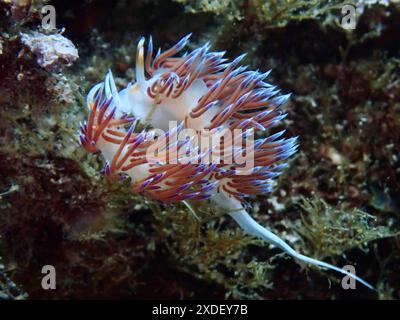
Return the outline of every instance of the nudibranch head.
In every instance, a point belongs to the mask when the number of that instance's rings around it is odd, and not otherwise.
[[[129,175],[135,191],[148,193],[152,197],[165,202],[193,199],[204,199],[222,191],[242,202],[245,196],[272,191],[273,179],[280,174],[285,164],[276,165],[291,156],[297,149],[297,138],[284,139],[282,131],[262,139],[253,139],[256,131],[266,131],[287,116],[279,109],[288,99],[290,95],[279,95],[279,89],[264,81],[270,72],[251,71],[240,65],[243,55],[230,62],[224,58],[224,52],[210,52],[209,44],[178,56],[187,43],[189,36],[183,38],[171,48],[164,52],[159,51],[153,58],[153,46],[151,37],[145,56],[144,49],[144,37],[139,41],[137,52],[136,80],[118,93],[111,71],[107,74],[105,81],[94,86],[90,91],[87,98],[89,113],[88,121],[81,126],[81,144],[90,152],[101,151],[106,161],[105,171],[108,176]],[[246,159],[246,165],[232,161],[227,161],[228,157]],[[137,132],[138,123],[150,129]],[[212,143],[200,144],[205,135]],[[251,156],[251,166],[247,166],[247,161]],[[188,138],[188,129],[192,136]]]

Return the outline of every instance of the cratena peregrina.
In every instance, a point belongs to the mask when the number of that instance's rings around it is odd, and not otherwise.
[[[109,177],[130,176],[133,192],[140,192],[165,203],[207,199],[229,214],[246,233],[260,238],[278,247],[298,260],[325,268],[332,269],[355,279],[368,287],[373,287],[360,278],[332,265],[303,255],[297,252],[278,236],[259,224],[247,213],[243,204],[246,196],[269,193],[274,185],[274,180],[287,165],[283,162],[297,151],[297,138],[283,138],[284,131],[259,139],[254,138],[256,131],[266,131],[286,116],[280,108],[288,99],[290,95],[280,95],[275,86],[265,82],[269,72],[252,71],[240,65],[243,55],[231,61],[223,57],[225,52],[211,52],[209,43],[192,51],[179,55],[187,43],[190,34],[164,52],[159,51],[153,57],[153,45],[150,37],[146,54],[144,48],[144,37],[138,43],[136,63],[136,81],[118,93],[111,71],[107,74],[105,80],[92,88],[87,97],[89,112],[88,121],[81,125],[80,135],[82,144],[88,152],[101,152],[106,161],[105,172]],[[139,133],[138,126],[144,128]]]

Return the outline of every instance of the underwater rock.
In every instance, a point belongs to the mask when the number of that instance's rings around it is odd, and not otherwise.
[[[40,11],[45,4],[49,2],[49,0],[0,0],[0,15],[4,15],[4,20],[12,23],[17,25],[21,25],[29,21],[34,21],[40,19],[41,15]]]
[[[78,51],[72,42],[61,34],[46,35],[38,32],[34,32],[31,34],[21,33],[21,42],[35,55],[37,63],[42,67],[49,71],[51,71],[72,65],[73,62],[79,58]]]
[[[12,1],[4,1],[6,4],[7,2],[11,3],[11,11],[12,19],[15,21],[20,21],[24,19],[28,14],[31,5],[31,1],[25,0],[16,0]]]

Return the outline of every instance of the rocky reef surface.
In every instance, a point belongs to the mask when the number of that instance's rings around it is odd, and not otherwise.
[[[44,0],[0,0],[0,299],[178,298],[295,299],[400,299],[400,237],[400,1],[381,1],[199,0],[48,1]],[[290,135],[300,137],[300,151],[293,158],[273,193],[252,199],[252,213],[263,224],[278,232],[299,251],[339,266],[354,265],[358,275],[376,286],[376,293],[358,285],[356,290],[342,290],[340,275],[313,268],[305,268],[279,251],[243,234],[229,219],[218,215],[205,203],[198,207],[196,217],[183,204],[163,205],[130,192],[128,182],[110,182],[98,172],[104,167],[101,159],[87,154],[80,145],[76,132],[85,115],[85,94],[94,83],[101,81],[109,68],[113,69],[118,87],[123,87],[134,78],[135,45],[141,35],[152,35],[156,44],[165,48],[192,31],[191,49],[210,41],[214,50],[226,50],[229,58],[248,52],[245,62],[255,69],[272,70],[270,80],[294,95],[285,107],[289,115],[279,129],[287,129]],[[42,290],[43,265],[53,265],[57,271],[57,290]],[[356,8],[356,29],[343,29],[341,8],[349,2]],[[52,5],[56,10],[56,28],[49,28],[42,24],[44,5]]]

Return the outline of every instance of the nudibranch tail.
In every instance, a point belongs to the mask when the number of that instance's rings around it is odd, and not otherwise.
[[[223,194],[220,194],[213,199],[215,200],[221,208],[229,209],[229,214],[247,234],[260,238],[266,242],[274,245],[282,250],[294,258],[300,261],[316,266],[333,270],[350,277],[359,282],[371,290],[375,290],[373,286],[361,278],[353,274],[328,263],[306,256],[297,252],[282,239],[279,236],[262,226],[251,217],[242,206],[240,203],[228,200],[229,197]]]
[[[160,49],[153,58],[153,42],[151,37],[145,53],[145,38],[139,41],[136,58],[136,80],[118,93],[112,73],[108,72],[103,83],[96,84],[87,94],[87,103],[89,111],[88,121],[82,124],[80,133],[81,143],[89,153],[101,152],[105,160],[104,171],[109,178],[130,177],[133,192],[143,193],[154,199],[167,203],[189,200],[199,200],[208,199],[229,213],[244,231],[278,247],[296,259],[319,267],[331,269],[351,277],[368,287],[373,287],[360,278],[332,265],[303,255],[297,252],[279,237],[253,220],[243,207],[244,200],[251,195],[261,195],[272,191],[276,179],[287,166],[286,160],[296,152],[298,147],[297,137],[284,138],[284,130],[269,135],[269,130],[282,121],[288,115],[280,109],[289,100],[290,94],[279,94],[280,90],[265,81],[270,72],[251,71],[240,64],[245,54],[231,61],[223,57],[226,52],[211,52],[209,43],[190,52],[179,55],[188,42],[189,34],[163,53]],[[203,147],[203,137],[208,139],[217,136]],[[264,138],[255,138],[255,133],[263,132]]]

